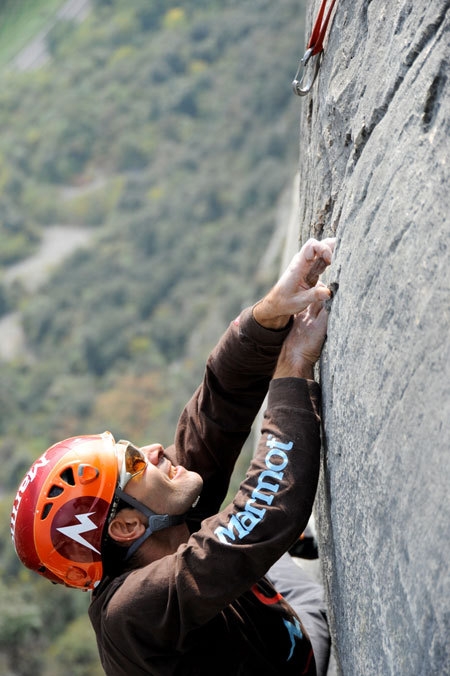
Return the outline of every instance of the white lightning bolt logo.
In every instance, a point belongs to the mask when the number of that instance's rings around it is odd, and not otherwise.
[[[94,512],[82,514],[75,515],[79,522],[80,523],[71,526],[63,527],[56,529],[76,542],[99,554],[101,553],[90,543],[82,537],[82,534],[98,528],[89,518]]]

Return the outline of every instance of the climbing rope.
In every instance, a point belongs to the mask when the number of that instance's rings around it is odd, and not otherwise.
[[[336,0],[332,0],[325,18],[324,16],[327,0],[322,0],[321,5],[308,42],[306,51],[300,62],[294,79],[292,85],[294,93],[299,96],[304,96],[308,94],[317,76],[319,68],[321,63],[323,51],[323,43],[331,16]],[[310,63],[313,65],[312,74],[308,83],[302,86],[306,73],[307,64],[313,59],[315,61]]]

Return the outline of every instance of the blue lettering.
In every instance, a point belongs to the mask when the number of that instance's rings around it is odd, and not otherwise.
[[[246,529],[247,533],[250,532],[261,519],[254,515],[253,515],[247,511],[241,511],[236,516],[240,521],[242,526]]]
[[[287,451],[291,450],[293,446],[293,442],[289,442],[286,444],[284,444],[277,439],[272,435],[268,435],[268,441],[266,442],[266,446],[270,448],[277,448],[281,450]]]
[[[288,661],[292,658],[293,652],[295,648],[295,639],[297,638],[302,639],[303,636],[300,625],[296,617],[293,623],[285,619],[283,621],[288,631],[291,642],[291,649],[289,654],[286,661]]]
[[[287,466],[288,462],[288,458],[285,452],[281,451],[278,449],[272,449],[267,455],[265,461],[268,468],[277,472],[281,471]],[[283,462],[275,464],[270,461],[274,455],[275,456],[281,457],[282,461]]]
[[[228,528],[222,527],[215,528],[215,532],[220,541],[228,544],[225,536],[227,536],[234,541],[235,537],[234,533],[232,529],[235,528],[237,532],[238,538],[241,539],[247,535],[248,531],[242,527],[236,515],[232,515],[230,519],[230,523]]]
[[[288,457],[285,451],[292,450],[293,442],[284,444],[270,434],[265,445],[270,449],[265,458],[266,470],[262,471],[258,478],[257,484],[246,504],[243,511],[231,516],[228,527],[220,526],[216,528],[214,532],[220,541],[228,544],[232,541],[236,541],[236,537],[240,540],[244,539],[263,519],[267,510],[263,507],[257,509],[255,502],[271,505],[275,495],[278,491],[284,475],[283,471],[288,464]],[[278,462],[272,462],[276,457]]]
[[[251,498],[247,501],[246,505],[246,509],[247,511],[252,513],[259,517],[260,521],[262,519],[266,511],[266,508],[258,509],[254,506],[255,499]]]
[[[252,493],[252,499],[254,500],[258,500],[262,502],[264,502],[270,506],[273,500],[273,495],[267,495],[263,493],[262,493],[255,489]],[[278,488],[278,485],[276,485],[276,488]],[[264,512],[266,511],[264,508]]]
[[[255,490],[252,494],[253,498],[255,491],[259,493],[259,491],[264,490],[275,492],[279,489],[279,482],[283,477],[283,473],[272,470],[265,470],[259,475],[257,486]],[[265,480],[268,478],[273,478],[277,480],[276,484]]]

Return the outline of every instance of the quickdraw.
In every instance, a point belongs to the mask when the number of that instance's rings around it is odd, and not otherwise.
[[[327,0],[322,0],[320,8],[309,40],[307,45],[307,49],[299,64],[295,77],[292,83],[294,93],[299,96],[304,96],[308,94],[313,85],[318,73],[322,59],[323,51],[323,43],[330,19],[336,0],[331,0],[331,4],[325,18],[323,20]],[[309,81],[302,87],[307,72],[306,67],[311,60],[312,74]]]

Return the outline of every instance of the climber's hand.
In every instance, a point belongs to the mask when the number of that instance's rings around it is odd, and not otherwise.
[[[319,276],[331,262],[335,244],[335,238],[328,238],[321,241],[310,239],[292,259],[287,269],[272,289],[253,309],[253,314],[257,322],[267,328],[282,328],[288,323],[290,316],[303,311],[312,302],[328,299],[331,295],[329,290],[326,286],[318,284]]]
[[[317,301],[309,305],[305,310],[294,317],[293,326],[283,345],[274,374],[272,378],[293,377],[298,377],[310,379],[314,379],[314,365],[319,358],[326,335],[328,318],[328,313],[324,305],[324,301]],[[321,282],[317,283],[322,286]]]

